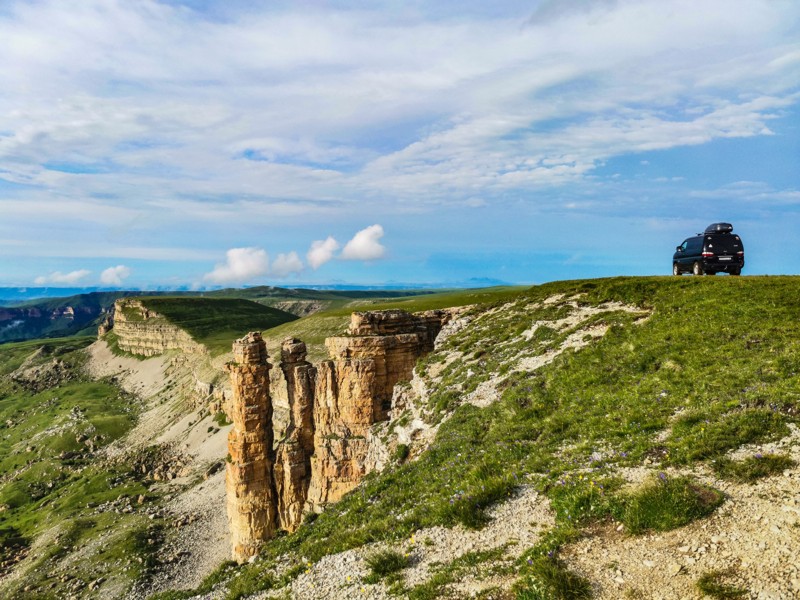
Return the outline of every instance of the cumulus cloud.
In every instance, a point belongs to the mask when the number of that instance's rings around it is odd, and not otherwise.
[[[384,236],[384,231],[381,225],[375,224],[360,231],[346,244],[340,257],[345,260],[374,260],[382,258],[385,254],[386,248],[377,241]]]
[[[59,271],[53,272],[48,275],[36,277],[34,281],[36,285],[57,284],[63,284],[72,285],[77,283],[91,273],[91,271],[85,269],[81,269],[66,273],[62,273]]]
[[[100,278],[101,283],[108,285],[113,285],[117,286],[122,285],[122,281],[130,275],[131,271],[127,266],[121,265],[107,268],[101,273]]]
[[[303,270],[304,266],[301,259],[295,251],[292,251],[286,254],[282,253],[277,256],[273,262],[271,272],[275,277],[285,277],[290,274],[299,272]]]
[[[306,255],[307,260],[310,266],[315,270],[332,259],[335,251],[339,249],[340,245],[336,239],[331,236],[324,240],[317,240],[312,243]]]
[[[204,276],[204,280],[211,283],[222,284],[244,283],[251,279],[265,275],[269,272],[269,258],[265,250],[254,247],[228,249],[226,253],[226,262],[217,264],[214,270]]]

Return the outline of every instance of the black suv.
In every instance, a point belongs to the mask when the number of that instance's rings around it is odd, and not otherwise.
[[[744,265],[744,250],[743,243],[740,237],[733,233],[733,226],[729,223],[715,223],[706,228],[705,232],[686,239],[676,250],[673,256],[673,275],[679,275],[685,272],[691,272],[695,275],[713,275],[719,272],[725,272],[739,276]]]

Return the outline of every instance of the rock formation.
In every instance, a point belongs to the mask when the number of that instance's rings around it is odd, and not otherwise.
[[[115,301],[113,328],[117,336],[120,349],[142,356],[152,356],[161,354],[168,350],[179,349],[187,353],[203,354],[207,352],[204,346],[194,341],[188,333],[171,323],[159,313],[149,309],[139,299],[125,298]]]
[[[273,471],[274,456],[271,420],[272,410],[269,392],[269,363],[265,344],[259,333],[251,333],[233,343],[233,360],[227,367],[232,379],[233,398],[229,410],[233,426],[228,439],[229,459],[226,470],[227,509],[232,539],[232,552],[234,560],[243,561],[256,554],[262,542],[274,536],[276,524],[276,495],[274,490]]]
[[[328,504],[337,501],[358,484],[367,472],[366,458],[368,453],[367,433],[374,423],[388,419],[394,386],[399,382],[411,380],[417,358],[432,350],[436,336],[451,314],[445,310],[413,314],[398,310],[352,313],[347,336],[327,338],[326,343],[331,359],[320,364],[318,369],[314,416],[315,434],[315,452],[312,461],[312,473],[307,500],[307,509],[318,512]]]
[[[280,527],[290,532],[295,530],[301,522],[311,474],[310,460],[314,450],[314,426],[313,417],[316,370],[306,359],[306,345],[299,340],[289,338],[283,342],[281,368],[285,377],[289,408],[289,418],[285,438],[278,444],[275,468],[275,479],[278,502],[278,512]]]
[[[325,340],[331,359],[323,362],[316,368],[306,361],[306,345],[291,337],[283,342],[281,354],[282,379],[273,379],[284,384],[289,417],[284,436],[273,453],[272,438],[273,423],[266,349],[259,334],[251,334],[234,344],[234,362],[229,366],[233,387],[230,415],[235,425],[228,439],[232,462],[228,466],[227,489],[234,558],[241,561],[256,553],[259,543],[272,536],[277,526],[292,532],[300,525],[304,512],[320,511],[352,490],[368,472],[369,436],[371,425],[388,419],[394,387],[399,382],[411,379],[417,358],[432,350],[437,333],[451,317],[449,310],[412,314],[399,310],[353,313],[347,335]]]

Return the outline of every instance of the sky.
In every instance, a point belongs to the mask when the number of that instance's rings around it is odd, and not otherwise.
[[[800,4],[794,0],[641,0],[419,1],[3,0],[0,4],[0,286],[214,287],[266,284],[444,285],[499,281],[523,285],[568,278],[669,274],[674,247],[712,222],[730,221],[746,246],[745,274],[797,274],[800,268]]]

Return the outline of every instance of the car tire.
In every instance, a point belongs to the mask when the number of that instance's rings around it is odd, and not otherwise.
[[[672,272],[673,276],[680,276],[681,274],[681,272],[677,263],[674,263],[673,266],[673,270]]]
[[[741,270],[739,269],[737,269],[732,271],[729,273],[733,276],[738,276],[741,274]]]
[[[693,275],[698,276],[704,275],[704,272],[702,266],[700,262],[694,262],[692,271]]]

